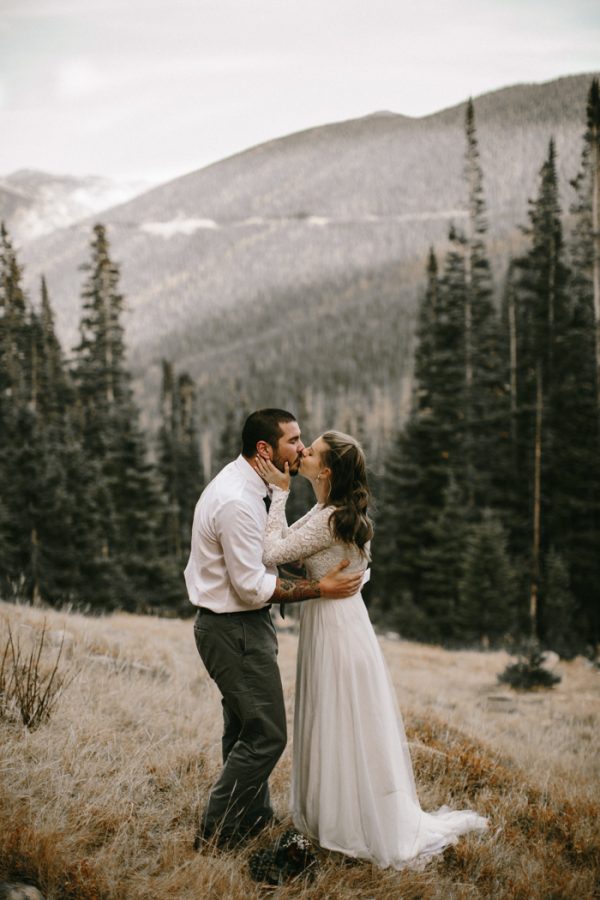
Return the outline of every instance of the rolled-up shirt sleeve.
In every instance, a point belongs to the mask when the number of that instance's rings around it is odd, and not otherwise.
[[[269,572],[262,561],[264,532],[253,511],[245,504],[236,499],[222,505],[215,515],[215,526],[222,547],[228,575],[233,589],[242,603],[252,607],[262,607],[268,603],[276,588],[277,578],[276,574]]]

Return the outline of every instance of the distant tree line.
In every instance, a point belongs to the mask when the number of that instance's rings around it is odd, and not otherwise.
[[[474,641],[496,644],[530,635],[568,656],[600,642],[600,92],[597,78],[590,86],[580,171],[572,183],[575,191],[570,239],[564,240],[553,139],[540,169],[538,194],[530,203],[525,252],[509,264],[500,309],[494,302],[486,240],[487,225],[473,104],[466,108],[465,180],[469,214],[467,229],[450,228],[449,248],[441,267],[432,248],[427,265],[427,286],[420,303],[412,414],[390,451],[377,491],[379,502],[373,606],[406,636],[434,642],[459,643]]]
[[[141,429],[126,364],[122,322],[123,298],[119,291],[119,267],[112,261],[104,226],[94,226],[89,261],[82,266],[84,274],[79,344],[68,361],[57,339],[50,299],[43,277],[39,307],[32,306],[22,288],[22,272],[5,226],[0,227],[0,596],[98,611],[121,609],[137,611],[182,612],[187,601],[181,571],[188,552],[191,511],[202,485],[194,417],[194,387],[185,374],[175,375],[169,363],[164,363],[163,416],[154,463],[150,463],[146,437]]]

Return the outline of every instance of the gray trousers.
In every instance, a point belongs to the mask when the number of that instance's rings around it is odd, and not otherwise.
[[[267,781],[285,747],[287,738],[285,710],[281,680],[277,659],[277,636],[268,609],[222,615],[215,615],[200,609],[195,620],[194,631],[196,644],[204,665],[221,692],[224,723],[222,743],[223,770],[211,791],[201,822],[201,832],[210,834],[217,829],[226,834],[250,828],[258,820],[271,818],[273,814]]]

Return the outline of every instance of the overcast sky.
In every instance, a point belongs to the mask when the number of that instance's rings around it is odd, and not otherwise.
[[[24,167],[71,174],[98,174],[156,182],[180,175],[271,138],[319,124],[360,116],[383,109],[419,117],[490,90],[523,81],[545,81],[559,76],[600,70],[600,3],[596,0],[0,0],[0,176]]]

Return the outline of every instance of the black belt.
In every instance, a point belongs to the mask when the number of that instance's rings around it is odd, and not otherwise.
[[[212,616],[217,616],[232,617],[242,615],[244,616],[263,612],[271,609],[271,603],[263,607],[249,610],[219,613],[205,607],[198,607],[198,612]]]

